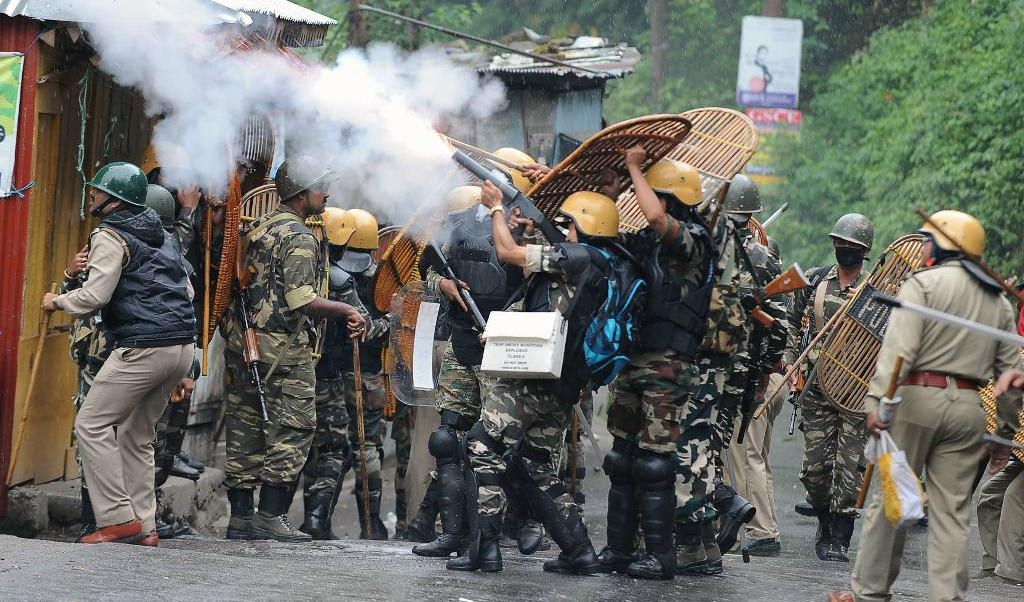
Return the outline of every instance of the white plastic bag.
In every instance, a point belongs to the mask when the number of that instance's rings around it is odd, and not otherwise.
[[[919,478],[908,464],[905,453],[897,447],[888,431],[881,431],[879,438],[869,438],[865,451],[867,459],[876,465],[882,491],[884,512],[890,523],[899,528],[913,524],[925,516],[924,509],[924,493],[921,487]]]

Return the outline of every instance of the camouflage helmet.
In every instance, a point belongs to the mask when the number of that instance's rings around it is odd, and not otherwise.
[[[124,162],[113,162],[102,166],[88,184],[94,188],[132,205],[145,207],[146,201],[148,181],[145,175],[139,167],[133,164]]]
[[[333,180],[333,172],[308,156],[298,156],[284,161],[277,170],[274,180],[275,187],[282,201],[286,202],[317,185],[324,185]]]
[[[174,221],[176,210],[176,206],[174,198],[170,191],[162,186],[154,184],[148,184],[146,192],[146,197],[145,202],[146,206],[155,211],[162,221]]]
[[[747,175],[739,174],[732,179],[727,191],[724,203],[724,209],[727,213],[740,214],[751,214],[760,212],[762,208],[759,192],[755,183]]]
[[[850,213],[844,215],[838,219],[829,235],[834,239],[844,240],[864,247],[869,250],[873,247],[874,227],[867,217],[858,213]]]

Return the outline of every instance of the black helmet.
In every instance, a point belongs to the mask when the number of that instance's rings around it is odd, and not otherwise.
[[[728,188],[724,203],[724,210],[728,213],[754,214],[762,211],[762,206],[757,186],[748,176],[741,174],[734,176]]]
[[[873,244],[874,228],[869,219],[864,215],[857,213],[850,213],[844,215],[838,219],[830,233],[830,237],[860,245],[870,250]]]
[[[282,201],[287,201],[318,184],[327,183],[333,180],[333,172],[307,156],[298,156],[286,160],[279,167],[274,179],[275,187]]]

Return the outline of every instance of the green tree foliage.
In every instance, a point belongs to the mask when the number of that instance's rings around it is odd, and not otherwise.
[[[1024,2],[1000,0],[951,0],[938,4],[929,15],[872,37],[869,48],[830,76],[808,108],[799,143],[788,148],[783,195],[796,209],[775,230],[789,254],[824,262],[830,254],[826,232],[840,214],[855,210],[871,217],[877,228],[875,256],[894,238],[919,226],[913,207],[931,211],[946,208],[962,209],[978,217],[988,230],[987,260],[1007,272],[1020,273],[1024,267],[1020,239],[1024,226],[1024,178],[1020,164],[1024,141],[1024,69],[1020,64],[1024,51]]]

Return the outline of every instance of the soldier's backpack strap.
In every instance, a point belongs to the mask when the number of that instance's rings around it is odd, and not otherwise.
[[[814,313],[816,329],[819,332],[823,327],[825,322],[824,313],[824,305],[828,282],[826,278],[830,268],[821,268],[819,272],[815,274],[813,287],[815,287],[814,300]]]

